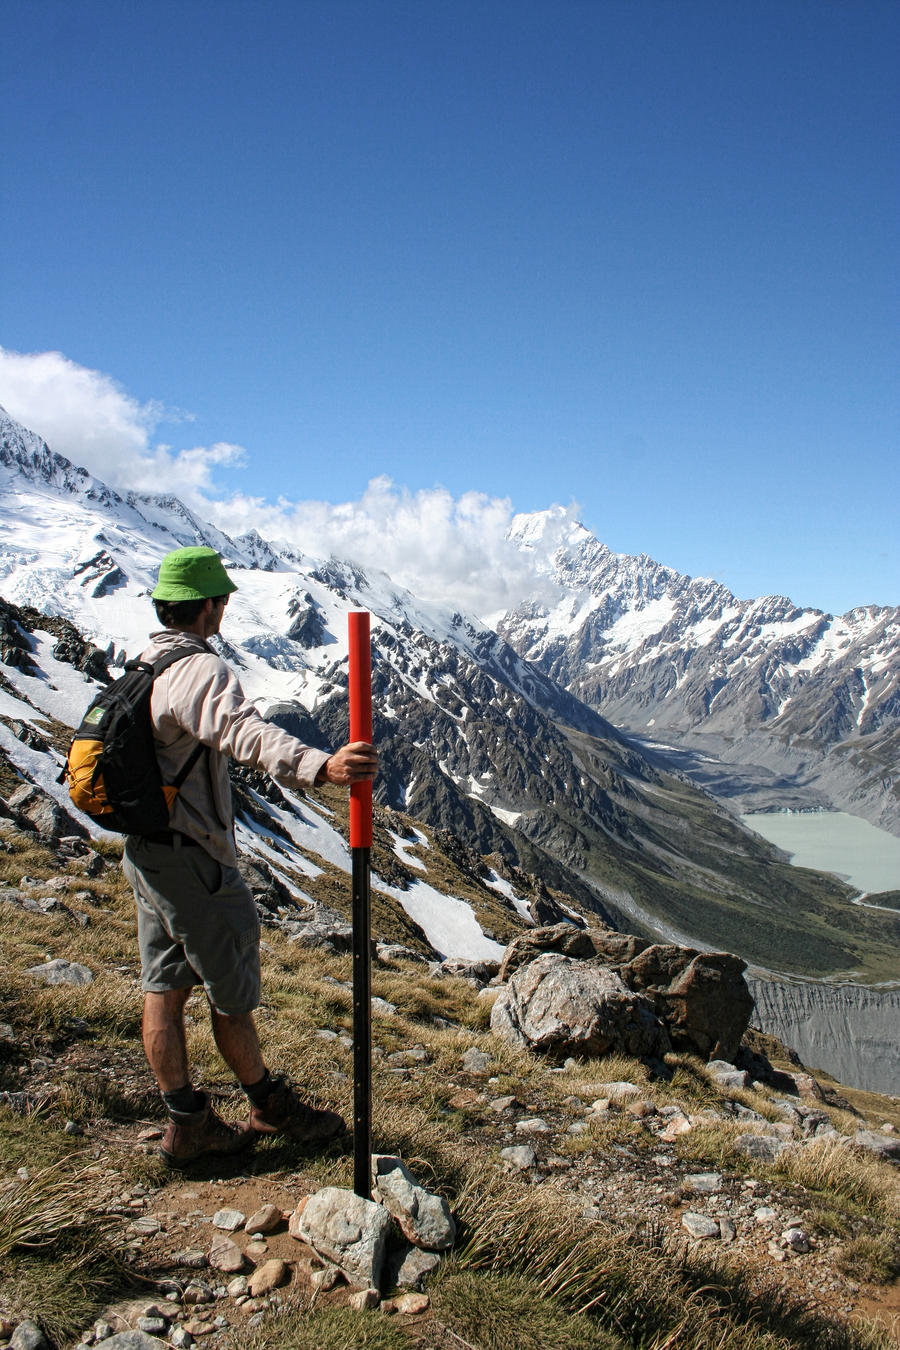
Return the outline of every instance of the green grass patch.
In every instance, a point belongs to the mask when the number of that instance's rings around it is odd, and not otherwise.
[[[617,1335],[606,1330],[588,1316],[569,1313],[555,1300],[544,1296],[538,1283],[523,1275],[501,1274],[485,1271],[458,1270],[452,1262],[446,1265],[429,1287],[435,1309],[442,1321],[469,1344],[483,1350],[553,1350],[622,1350],[628,1344]]]
[[[277,1314],[267,1319],[252,1333],[232,1342],[236,1350],[410,1350],[415,1343],[403,1327],[394,1319],[389,1319],[375,1311],[364,1315],[346,1308],[318,1308],[300,1300],[292,1300]]]

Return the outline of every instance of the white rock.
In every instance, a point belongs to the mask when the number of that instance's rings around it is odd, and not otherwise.
[[[396,1219],[404,1234],[415,1246],[439,1252],[452,1246],[456,1232],[456,1227],[446,1201],[441,1197],[431,1194],[419,1184],[400,1159],[389,1155],[375,1155],[372,1159],[374,1193]]]
[[[242,1227],[246,1221],[246,1216],[238,1210],[229,1208],[224,1208],[217,1211],[212,1218],[213,1226],[227,1232],[233,1232]]]
[[[525,1118],[516,1123],[516,1133],[524,1135],[550,1133],[550,1127],[543,1118]]]
[[[688,1175],[684,1179],[684,1186],[696,1194],[718,1194],[722,1188],[722,1179],[721,1174],[712,1172]]]
[[[43,983],[50,985],[68,984],[78,986],[83,986],[92,982],[94,978],[93,974],[87,967],[61,959],[57,959],[29,968],[26,972]]]
[[[327,1187],[309,1197],[300,1219],[299,1230],[301,1238],[318,1253],[339,1267],[353,1283],[366,1287],[380,1287],[391,1218],[385,1207],[341,1188]]]
[[[464,1054],[462,1058],[462,1066],[465,1071],[476,1076],[481,1076],[487,1074],[493,1063],[492,1057],[477,1047],[471,1046]]]
[[[782,1243],[788,1248],[798,1254],[805,1254],[809,1252],[811,1245],[808,1236],[805,1231],[799,1228],[793,1227],[786,1230],[782,1235]]]
[[[717,1221],[704,1215],[689,1211],[682,1215],[681,1223],[691,1236],[700,1240],[708,1240],[720,1237],[720,1229]]]
[[[508,1146],[500,1150],[500,1157],[511,1166],[519,1170],[526,1170],[536,1165],[536,1156],[533,1149],[529,1145]]]
[[[378,1307],[380,1300],[380,1295],[378,1290],[374,1288],[366,1288],[352,1294],[348,1301],[351,1308],[359,1313]]]

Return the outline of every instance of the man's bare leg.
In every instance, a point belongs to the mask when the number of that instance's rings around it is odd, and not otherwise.
[[[189,1075],[184,1024],[184,1008],[191,991],[187,988],[159,993],[145,993],[142,1032],[144,1051],[162,1093],[176,1091],[189,1083]]]
[[[212,1028],[215,1042],[223,1058],[242,1085],[259,1083],[266,1073],[266,1067],[262,1055],[252,1012],[234,1017],[223,1014],[210,1005]]]

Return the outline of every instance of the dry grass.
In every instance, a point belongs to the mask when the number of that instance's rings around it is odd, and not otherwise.
[[[0,1184],[0,1260],[15,1248],[34,1250],[50,1248],[64,1235],[70,1241],[75,1234],[85,1234],[84,1248],[85,1257],[91,1252],[96,1241],[112,1230],[113,1219],[106,1215],[104,1202],[97,1196],[97,1169],[87,1168],[76,1170],[62,1162],[33,1173],[26,1179],[17,1176]]]
[[[429,1287],[433,1302],[443,1322],[462,1337],[466,1345],[476,1344],[481,1350],[506,1350],[513,1345],[518,1350],[624,1350],[626,1343],[617,1335],[605,1329],[587,1315],[567,1313],[557,1302],[544,1296],[539,1285],[524,1275],[459,1269],[455,1260],[445,1264]]]
[[[641,1152],[653,1143],[653,1138],[637,1119],[625,1112],[612,1111],[606,1114],[586,1118],[587,1128],[583,1133],[567,1135],[559,1142],[558,1151],[562,1156],[577,1157],[586,1154],[607,1154],[617,1147],[627,1147]]]
[[[766,1287],[750,1287],[743,1275],[724,1261],[691,1250],[685,1243],[663,1241],[652,1233],[642,1238],[611,1225],[586,1223],[571,1201],[542,1187],[539,1191],[511,1181],[499,1182],[490,1169],[474,1167],[456,1205],[464,1237],[456,1259],[463,1270],[524,1275],[539,1288],[542,1296],[574,1316],[588,1316],[629,1345],[655,1350],[790,1350],[795,1346],[818,1350],[886,1350],[891,1343],[885,1334],[850,1327],[807,1312],[773,1278]]]
[[[814,1193],[825,1194],[833,1201],[853,1207],[892,1228],[900,1235],[900,1177],[894,1167],[877,1159],[864,1156],[840,1141],[827,1139],[812,1142],[802,1149],[786,1150],[772,1166],[773,1173]]]
[[[242,1335],[231,1342],[236,1350],[410,1350],[414,1343],[404,1326],[377,1313],[360,1314],[346,1308],[321,1308],[310,1299],[295,1297],[286,1302],[280,1311],[266,1319],[254,1332]]]
[[[95,1168],[74,1169],[67,1161],[34,1172],[28,1180],[17,1177],[0,1183],[0,1292],[7,1315],[35,1317],[57,1344],[69,1339],[96,1316],[125,1272],[112,1256],[120,1221],[108,1214],[97,1190],[98,1178]]]
[[[671,1082],[651,1078],[644,1064],[621,1056],[560,1070],[487,1034],[488,1005],[462,980],[432,980],[421,965],[373,969],[373,991],[397,1007],[395,1016],[374,1018],[374,1042],[385,1055],[421,1042],[428,1049],[429,1067],[404,1078],[377,1056],[373,1068],[373,1148],[402,1155],[423,1183],[448,1198],[461,1224],[461,1249],[435,1286],[436,1305],[458,1338],[479,1350],[533,1342],[548,1350],[636,1348],[643,1350],[877,1350],[891,1343],[879,1334],[837,1325],[794,1306],[775,1283],[751,1289],[722,1254],[717,1261],[682,1244],[583,1219],[580,1200],[507,1177],[496,1167],[492,1113],[458,1087],[469,1085],[460,1065],[466,1048],[480,1045],[494,1060],[490,1094],[513,1093],[526,1108],[566,1111],[565,1098],[597,1095],[591,1085],[626,1079],[658,1105],[675,1100],[694,1111],[737,1098],[764,1114],[773,1113],[764,1093],[722,1093],[696,1059],[670,1055]],[[96,886],[108,913],[85,906],[89,929],[55,917],[4,910],[3,953],[10,976],[0,996],[0,1016],[44,1038],[64,1037],[74,1017],[84,1020],[95,1043],[122,1046],[146,1076],[138,1040],[140,1008],[132,903],[124,883],[111,876]],[[47,1328],[63,1339],[66,1277],[79,1327],[109,1272],[96,1263],[93,1237],[105,1231],[102,1211],[79,1204],[82,1228],[60,1229],[48,1164],[71,1157],[74,1142],[58,1128],[60,1111],[75,1118],[122,1117],[153,1106],[150,1097],[119,1098],[115,1083],[88,1076],[61,1081],[52,1110],[39,1118],[1,1117],[0,1163],[11,1171],[24,1162],[42,1168],[46,1211],[34,1204],[31,1223],[8,1231],[3,1299],[50,1314]],[[352,1115],[352,1051],[316,1031],[352,1029],[351,959],[299,948],[274,931],[265,929],[263,1004],[258,1021],[267,1061],[302,1083],[315,1103]],[[888,1272],[894,1258],[891,1243],[900,1220],[895,1173],[844,1148],[823,1145],[787,1153],[769,1170],[736,1152],[734,1136],[753,1128],[742,1122],[708,1122],[678,1139],[681,1160],[720,1170],[764,1172],[847,1212],[875,1214],[886,1237],[847,1230],[843,1258],[852,1271]],[[394,1322],[290,1303],[287,1315],[265,1322],[239,1350],[342,1350],[358,1346],[395,1350],[410,1345],[408,1333]],[[570,1156],[636,1146],[652,1138],[626,1111],[617,1108],[559,1146]],[[213,1043],[205,998],[199,993],[190,1001],[189,1049],[200,1078],[225,1095],[238,1095]],[[86,988],[36,986],[22,969],[50,955],[75,959],[103,974]],[[303,1166],[321,1184],[352,1185],[352,1159],[335,1145]],[[260,1143],[257,1154],[272,1168],[296,1168],[296,1149],[272,1141]],[[39,875],[40,857],[3,859],[11,875]],[[154,1159],[134,1154],[148,1181],[157,1182]],[[43,1245],[31,1252],[20,1244],[25,1229]],[[32,1153],[29,1133],[45,1140],[43,1155]],[[59,1165],[58,1175],[75,1176],[72,1163]]]

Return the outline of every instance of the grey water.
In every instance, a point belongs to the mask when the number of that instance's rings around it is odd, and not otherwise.
[[[864,894],[876,895],[880,892],[900,890],[900,839],[856,816],[844,812],[817,811],[813,812],[765,812],[742,815],[742,821],[746,826],[789,854],[793,865],[815,869],[837,875]]]

